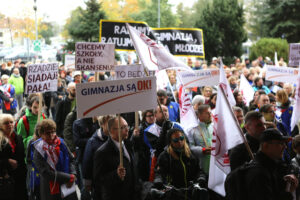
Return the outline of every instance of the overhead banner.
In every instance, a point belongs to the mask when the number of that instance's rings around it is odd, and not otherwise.
[[[208,69],[206,70],[197,70],[193,71],[196,73],[192,73],[187,71],[182,71],[178,73],[179,76],[181,81],[182,81],[183,86],[187,88],[197,87],[206,86],[213,86],[218,84],[219,82],[219,69]]]
[[[120,65],[115,67],[115,75],[117,80],[123,79],[136,78],[147,77],[147,75],[144,70],[144,68],[141,64],[138,64],[134,65]],[[148,74],[150,76],[155,76],[155,71],[149,71]]]
[[[289,46],[289,66],[297,66],[297,68],[300,64],[300,43],[290,43]]]
[[[100,30],[99,41],[103,43],[111,43],[115,44],[115,49],[118,50],[122,50],[133,51],[135,50],[126,27],[126,23],[128,23],[135,28],[152,39],[154,39],[153,34],[150,27],[148,26],[146,22],[132,21],[128,21],[106,20],[100,20]]]
[[[266,66],[266,80],[280,82],[287,82],[289,83],[296,84],[297,82],[298,68],[283,67],[273,66]]]
[[[80,42],[76,43],[75,48],[76,53],[75,62],[76,70],[81,71],[111,71],[114,69],[115,53],[114,55],[115,45],[113,44],[108,44],[93,42]]]
[[[42,93],[52,91],[57,91],[58,68],[58,63],[42,63],[40,64],[32,64],[27,66],[27,75],[26,88],[25,90],[26,94],[38,93]]]
[[[65,68],[68,69],[75,69],[75,55],[65,55]]]
[[[122,80],[94,82],[90,83],[76,84],[76,91],[77,113],[78,118],[84,118],[98,116],[102,115],[124,113],[129,112],[133,112],[141,110],[153,109],[157,106],[156,85],[156,77],[143,77],[145,78],[126,79]]]
[[[176,56],[191,56],[196,57],[205,58],[204,47],[203,37],[203,33],[202,29],[190,28],[152,28],[152,29],[157,40],[161,42],[164,46],[164,47],[168,49],[170,53]]]

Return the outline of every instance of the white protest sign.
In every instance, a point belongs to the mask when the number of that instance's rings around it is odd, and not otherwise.
[[[299,66],[300,64],[300,43],[290,43],[289,46],[289,66]]]
[[[115,75],[117,80],[123,79],[134,78],[138,78],[145,77],[147,76],[144,70],[144,68],[141,64],[137,64],[135,65],[119,65],[115,67]],[[148,71],[150,77],[151,76],[155,76],[155,71]]]
[[[34,64],[28,65],[27,70],[27,75],[26,90],[26,94],[37,93],[41,93],[51,91],[57,91],[58,68],[58,63],[42,63],[40,64]]]
[[[66,69],[75,69],[75,55],[65,55],[65,65]]]
[[[193,71],[196,73],[192,73],[187,71],[182,71],[177,74],[179,75],[184,87],[187,88],[197,87],[206,86],[211,85],[209,86],[217,85],[219,82],[219,69],[209,69],[205,70],[197,70]]]
[[[284,67],[272,66],[266,66],[266,80],[280,82],[286,82],[291,83],[293,84],[297,82],[297,78],[298,70],[297,68]]]
[[[79,42],[75,44],[76,55],[75,62],[76,70],[81,71],[109,71],[113,70],[114,67],[113,67],[115,59],[115,53],[114,55],[115,45],[113,44],[108,44],[92,42]]]
[[[76,91],[77,113],[78,118],[84,118],[102,115],[122,113],[128,112],[132,112],[141,110],[154,109],[157,105],[156,86],[156,82],[155,77],[145,77],[143,78],[129,79],[110,81],[105,81],[81,84],[76,84]]]

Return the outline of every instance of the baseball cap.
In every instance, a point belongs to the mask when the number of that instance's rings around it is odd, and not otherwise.
[[[260,141],[263,142],[267,142],[272,140],[287,141],[287,142],[292,140],[292,138],[288,136],[284,136],[280,131],[274,128],[269,128],[271,129],[266,129],[262,134],[260,138]]]

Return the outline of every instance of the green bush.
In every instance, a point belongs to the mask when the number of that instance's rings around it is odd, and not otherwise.
[[[277,56],[279,61],[280,57],[283,57],[286,63],[288,61],[288,57],[289,45],[286,39],[274,38],[263,38],[261,39],[253,45],[251,46],[250,51],[250,60],[254,60],[258,57],[262,55],[264,59],[267,56],[273,60],[274,62],[274,53],[277,52]]]

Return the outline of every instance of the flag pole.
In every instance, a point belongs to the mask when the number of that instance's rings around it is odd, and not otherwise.
[[[238,121],[232,110],[232,108],[229,102],[222,86],[220,85],[219,84],[219,89],[221,89],[221,91],[225,98],[227,105],[230,107],[231,111],[232,112],[230,112],[233,117],[235,120],[235,124],[238,128],[240,135],[241,136],[243,140],[247,150],[252,161],[254,158],[254,157],[249,145],[246,139],[245,138],[245,137],[241,128],[239,125]]]
[[[121,127],[120,123],[121,117],[120,119],[120,114],[117,114],[118,120],[118,131],[119,141],[119,145],[120,161],[120,167],[123,167],[123,148],[122,144],[121,131]]]
[[[41,93],[39,93],[39,103],[38,114],[37,123],[41,122],[40,121],[41,116],[42,112],[42,108],[43,98],[43,94]]]

